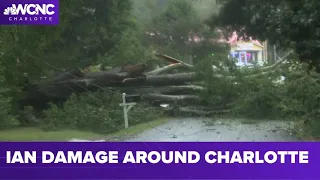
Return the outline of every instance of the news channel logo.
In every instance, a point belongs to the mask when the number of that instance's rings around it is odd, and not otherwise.
[[[0,0],[0,25],[59,25],[59,0]]]

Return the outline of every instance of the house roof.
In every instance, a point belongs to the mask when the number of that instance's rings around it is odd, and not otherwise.
[[[230,45],[232,47],[238,46],[238,44],[246,43],[250,43],[257,47],[255,48],[258,50],[259,50],[263,48],[263,45],[257,40],[255,40],[251,38],[250,39],[249,41],[243,41],[244,38],[238,36],[237,32],[233,32],[233,34],[228,38],[227,39],[223,37],[221,29],[216,31],[222,35],[218,38],[209,38],[209,41],[214,42],[222,43],[226,43]],[[198,43],[205,39],[202,38],[204,37],[200,37],[197,34],[190,32],[188,41],[191,42]],[[156,34],[153,32],[144,32],[149,35],[153,36]],[[157,33],[157,35],[162,35],[158,33]]]
[[[231,45],[231,46],[235,46],[240,43],[245,43],[245,42],[244,40],[243,42],[243,37],[239,37],[237,33],[238,32],[233,32],[233,33],[228,39],[227,43]],[[248,41],[246,41],[246,43],[251,43],[261,48],[263,48],[263,45],[257,40],[255,40],[250,37],[250,40]]]
[[[253,42],[245,42],[241,41],[243,42],[238,42],[230,48],[232,49],[230,50],[236,51],[241,50],[239,51],[244,50],[259,51],[263,50],[263,46],[260,46],[260,45]]]
[[[260,47],[263,48],[263,45],[257,40],[251,40],[251,42]]]

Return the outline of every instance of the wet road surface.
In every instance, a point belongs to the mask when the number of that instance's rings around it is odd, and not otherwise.
[[[173,119],[162,125],[155,127],[150,127],[150,130],[147,130],[133,137],[117,137],[106,140],[93,140],[73,139],[69,142],[98,142],[113,141],[136,142],[146,141],[185,142],[226,142],[230,141],[245,142],[264,142],[268,141],[275,142],[287,141],[290,142],[299,141],[299,139],[293,136],[290,132],[294,124],[288,121],[278,121],[274,120],[266,121],[256,121],[240,119],[219,119],[217,120],[201,118],[179,118]]]
[[[234,120],[223,119],[217,120],[198,118],[184,118],[182,119],[174,119],[164,124],[141,133],[134,137],[125,140],[125,142],[154,141],[188,142],[189,141],[205,142],[238,141],[248,142],[261,141],[300,141],[289,132],[294,123],[286,121],[259,121],[255,122],[247,120]]]

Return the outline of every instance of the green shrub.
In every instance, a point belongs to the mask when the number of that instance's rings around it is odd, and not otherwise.
[[[320,137],[320,92],[319,75],[313,72],[309,73],[304,69],[300,70],[290,74],[288,83],[286,84],[285,95],[281,100],[280,105],[281,111],[288,117],[295,120],[303,121],[303,127],[305,135],[309,135],[313,136]]]
[[[11,128],[19,125],[19,122],[15,116],[11,114],[11,100],[8,98],[0,95],[0,129]],[[0,88],[0,94],[3,90],[3,88]]]
[[[119,105],[120,102],[122,102],[122,98],[121,94],[117,93],[107,90],[102,91],[93,93],[86,93],[76,96],[77,95],[72,95],[62,108],[59,108],[55,105],[51,105],[51,109],[44,111],[45,118],[42,122],[42,128],[49,130],[73,129],[103,133],[112,133],[124,128],[124,124],[123,109]],[[129,124],[134,125],[143,122],[155,120],[161,116],[161,112],[153,110],[149,107],[143,104],[138,104],[132,108],[128,114],[129,116]]]
[[[197,72],[200,80],[204,80],[204,87],[207,89],[199,94],[201,99],[209,106],[213,107],[218,105],[227,104],[234,101],[234,100],[238,95],[236,88],[235,90],[236,85],[234,84],[234,80],[227,77],[234,75],[233,66],[235,64],[226,59],[222,60],[218,60],[211,57],[206,58],[206,59],[199,61],[196,65]],[[213,65],[216,67],[213,71]]]
[[[277,118],[282,115],[279,109],[278,105],[281,100],[283,93],[283,85],[275,83],[275,80],[281,75],[275,73],[271,75],[261,76],[252,77],[248,76],[244,78],[238,78],[238,85],[235,90],[237,91],[239,96],[236,100],[236,104],[237,108],[236,111],[237,113],[249,118],[257,118],[261,119],[270,118]]]

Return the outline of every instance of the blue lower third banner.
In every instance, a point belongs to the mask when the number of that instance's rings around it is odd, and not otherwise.
[[[113,143],[105,142],[95,143],[91,142],[81,143],[74,142],[64,143],[51,142],[13,143],[5,142],[0,144],[0,179],[320,179],[319,167],[320,165],[320,143],[222,143],[161,143],[145,143],[139,142]]]

